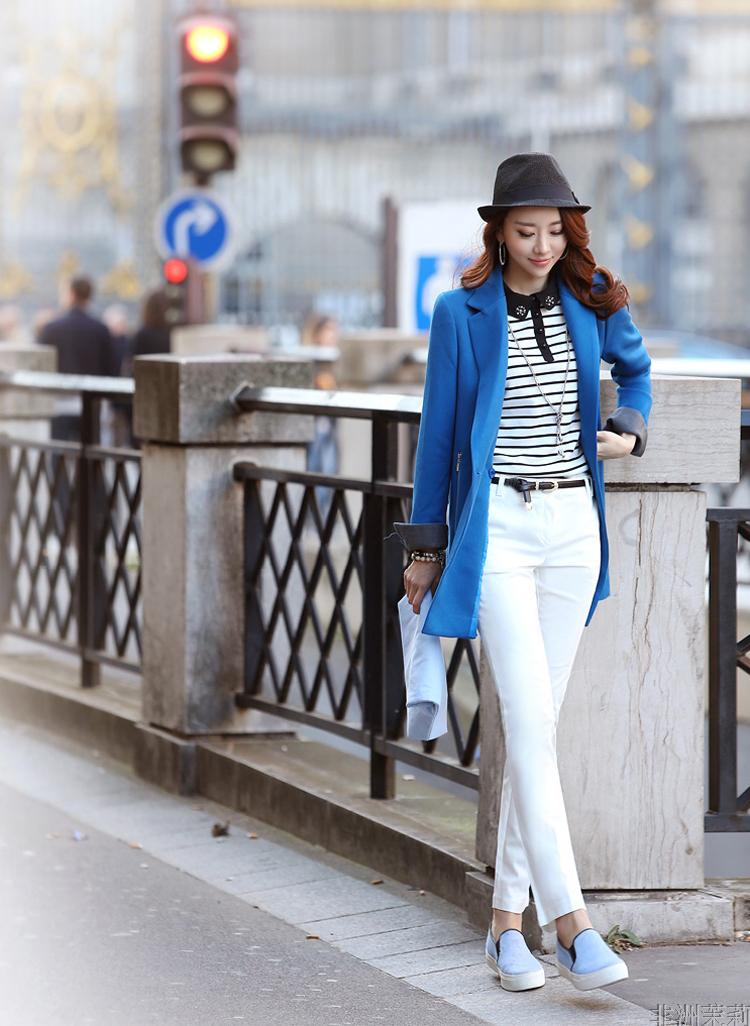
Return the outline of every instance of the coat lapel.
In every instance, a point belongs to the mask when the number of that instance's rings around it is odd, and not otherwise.
[[[466,302],[471,311],[468,321],[469,332],[478,372],[478,387],[476,409],[470,436],[470,446],[472,465],[476,470],[484,470],[489,450],[489,444],[494,442],[499,425],[502,397],[504,392],[508,351],[507,306],[503,285],[501,268],[497,266],[481,286],[471,291]]]

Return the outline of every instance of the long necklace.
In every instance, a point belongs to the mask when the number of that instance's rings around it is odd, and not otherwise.
[[[560,456],[564,457],[562,429],[562,413],[570,363],[570,334],[566,331],[567,352],[565,378],[559,407],[556,411],[539,384],[531,364],[516,338],[512,328],[508,325],[509,333],[515,345],[525,360],[538,390],[545,401],[555,414],[557,449]]]

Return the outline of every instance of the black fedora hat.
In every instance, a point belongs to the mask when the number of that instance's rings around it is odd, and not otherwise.
[[[477,207],[481,218],[486,221],[510,207],[531,205],[540,206],[564,207],[585,212],[591,209],[590,205],[581,204],[557,162],[551,154],[540,152],[517,153],[503,161],[497,168],[492,204]]]

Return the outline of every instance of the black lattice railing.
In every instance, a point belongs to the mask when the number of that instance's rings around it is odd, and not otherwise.
[[[78,447],[62,442],[39,443],[2,439],[0,453],[0,492],[4,498],[2,515],[4,549],[2,564],[5,584],[4,629],[11,627],[24,634],[42,636],[70,647],[75,647],[75,607],[78,573],[78,556],[74,530],[75,494],[77,489]]]
[[[91,486],[96,500],[93,505],[92,538],[93,571],[97,582],[93,612],[95,618],[94,649],[133,669],[140,669],[142,648],[141,613],[141,538],[140,515],[141,493],[141,454],[133,450],[90,448],[87,453],[91,469]]]
[[[710,832],[733,832],[750,830],[750,785],[738,795],[737,748],[737,669],[750,674],[750,635],[737,641],[737,572],[738,556],[746,556],[750,539],[750,509],[718,507],[707,509],[709,568],[709,632],[708,809],[705,815],[705,831]]]
[[[99,445],[101,403],[104,398],[132,398],[132,380],[80,378],[76,376],[22,373],[3,376],[0,383],[8,387],[81,395],[80,442],[40,441],[0,434],[0,630],[76,652],[81,656],[81,680],[84,687],[98,684],[101,663],[109,663],[139,673],[141,661],[141,548],[140,533],[141,459],[139,450],[107,448]]]
[[[477,651],[470,639],[445,639],[449,692],[449,731],[443,738],[419,744],[405,739],[406,703],[397,603],[403,592],[404,550],[396,537],[383,541],[394,520],[406,520],[412,488],[394,481],[397,461],[396,432],[399,424],[419,422],[410,400],[399,400],[398,409],[377,410],[377,396],[356,397],[343,393],[321,405],[319,396],[305,404],[301,390],[294,390],[294,412],[324,413],[372,420],[371,478],[353,479],[304,471],[278,470],[243,461],[234,466],[235,479],[244,484],[245,616],[245,689],[237,698],[239,706],[258,708],[338,734],[371,748],[371,793],[379,798],[393,796],[395,761],[411,764],[475,789],[478,785],[479,679]],[[234,397],[240,409],[257,391]],[[272,409],[285,413],[288,405],[276,398]],[[270,408],[261,401],[253,401],[253,409]]]

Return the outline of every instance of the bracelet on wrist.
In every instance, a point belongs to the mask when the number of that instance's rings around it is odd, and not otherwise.
[[[437,562],[442,568],[445,564],[445,554],[444,550],[440,549],[439,550],[433,551],[414,550],[410,552],[410,558],[414,561]]]

